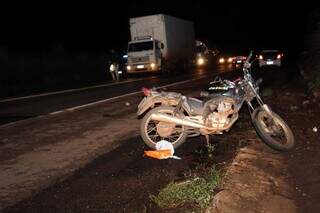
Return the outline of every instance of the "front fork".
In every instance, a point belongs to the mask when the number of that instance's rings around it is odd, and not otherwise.
[[[264,103],[259,94],[258,91],[250,81],[249,84],[249,85],[253,94],[254,95],[250,97],[246,100],[248,107],[248,108],[252,118],[254,118],[255,115],[259,110],[260,109],[264,110],[270,117],[273,117],[272,112],[272,111],[268,105]],[[256,99],[259,106],[260,107],[254,108],[251,102],[254,98]]]
[[[270,117],[273,117],[273,113],[269,106],[262,101],[261,97],[257,94],[257,96],[255,97],[259,105],[258,107],[254,107],[251,102],[253,100],[247,101],[248,109],[251,115],[251,118],[254,118],[257,112],[261,109],[267,113]]]
[[[247,101],[248,107],[251,117],[251,118],[253,122],[255,118],[256,120],[257,112],[258,114],[261,110],[265,112],[268,116],[268,120],[273,127],[274,123],[275,125],[273,117],[274,119],[273,113],[269,106],[266,104],[259,104],[263,102],[258,100],[259,106],[255,108],[252,105],[250,101]]]

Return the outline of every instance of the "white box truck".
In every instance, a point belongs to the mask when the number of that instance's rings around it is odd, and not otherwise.
[[[154,15],[134,18],[129,18],[130,26],[131,40],[128,44],[127,56],[128,54],[127,71],[128,73],[147,72],[157,72],[162,71],[167,72],[168,70],[177,69],[177,65],[181,65],[181,67],[192,61],[195,53],[195,43],[193,23],[185,20],[162,14]]]

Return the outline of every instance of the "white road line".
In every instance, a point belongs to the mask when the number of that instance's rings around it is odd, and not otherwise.
[[[53,115],[58,114],[64,112],[64,110],[59,110],[61,111],[57,111],[49,113],[49,115]]]
[[[66,109],[65,111],[72,111],[83,108],[94,105],[106,102],[113,100],[114,100],[125,97],[141,93],[141,91],[137,91],[137,92],[130,93],[114,97],[98,101],[79,106]]]
[[[122,95],[106,99],[94,102],[82,105],[70,108],[65,109],[64,111],[72,111],[83,108],[94,105],[110,101],[129,96],[134,95],[141,93],[142,93],[142,91],[139,91],[135,92],[129,93]],[[155,88],[158,89],[175,86],[176,85],[183,84],[188,82],[195,81],[206,77],[208,76],[204,76],[199,78],[193,79],[191,79],[183,81],[173,83],[158,87]],[[52,112],[56,114],[61,112],[57,111],[59,112]]]
[[[156,76],[152,76],[147,78],[137,79],[127,81],[111,83],[109,84],[105,84],[94,86],[81,88],[65,90],[61,91],[45,93],[43,93],[35,95],[26,96],[22,97],[12,98],[1,100],[0,99],[0,103],[4,103],[18,100],[22,100],[31,98],[47,96],[59,94],[68,93],[78,91],[82,91],[84,90],[98,88],[111,86],[118,85],[140,81],[156,78]]]
[[[142,91],[138,91],[134,92],[118,96],[102,100],[94,102],[79,106],[53,112],[52,112],[46,115],[55,115],[60,114],[66,112],[70,112],[79,109],[83,108],[97,104],[102,103],[121,98],[142,93]],[[198,80],[208,77],[208,75],[206,75],[201,77],[187,80],[173,83],[165,85],[158,87],[155,88],[158,89],[175,86],[176,85],[182,84]],[[47,116],[45,115],[40,115],[32,118],[21,120],[9,123],[2,125],[0,125],[1,128],[11,126],[15,124],[25,122],[31,119],[37,119]]]

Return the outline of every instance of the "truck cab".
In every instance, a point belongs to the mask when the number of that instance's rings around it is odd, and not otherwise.
[[[204,43],[200,41],[196,40],[196,59],[195,59],[197,66],[203,66],[207,64],[209,59],[208,57],[209,53],[209,50],[205,44],[206,43]]]
[[[128,56],[127,71],[128,73],[145,72],[156,72],[161,70],[162,54],[162,50],[164,46],[160,41],[154,40],[154,39],[150,37],[151,38],[138,38],[133,41],[128,42],[128,48],[127,52]]]

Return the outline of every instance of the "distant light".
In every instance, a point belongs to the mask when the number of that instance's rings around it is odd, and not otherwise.
[[[277,57],[277,59],[280,59],[281,58],[281,54],[278,54]]]
[[[228,63],[231,63],[233,60],[230,56],[228,59]]]
[[[225,59],[224,58],[220,58],[219,61],[219,63],[224,63],[225,61]]]
[[[203,65],[205,61],[204,60],[203,58],[198,58],[197,61],[198,66],[199,65]]]
[[[261,56],[260,54],[259,59],[261,59],[262,61],[263,57],[262,54]]]
[[[123,55],[123,58],[128,58],[128,55]]]
[[[151,63],[150,65],[152,69],[154,69],[156,65],[154,64],[156,63]]]
[[[131,66],[129,65],[125,68],[127,68],[127,70],[131,70]]]

